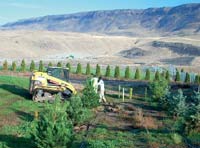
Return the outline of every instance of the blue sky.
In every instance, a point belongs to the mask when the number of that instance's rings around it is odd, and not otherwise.
[[[175,6],[188,3],[200,3],[200,0],[0,0],[0,24],[2,24],[26,18],[42,16],[46,15],[65,14],[70,13],[87,11],[96,10],[100,10],[121,9],[141,9],[153,7],[174,6]]]

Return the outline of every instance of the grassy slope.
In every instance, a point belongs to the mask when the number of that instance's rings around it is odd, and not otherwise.
[[[33,118],[34,111],[40,109],[43,104],[36,103],[31,100],[31,97],[28,92],[28,87],[29,81],[27,78],[6,76],[0,76],[0,147],[22,148],[26,148],[33,147],[29,138],[31,136],[28,134],[31,129],[31,122],[30,122]],[[148,134],[146,130],[138,128],[134,129],[132,126],[133,121],[132,116],[127,116],[124,114],[115,114],[115,119],[109,120],[113,118],[107,111],[106,113],[102,112],[95,123],[97,127],[90,129],[88,136],[86,140],[95,147],[98,146],[113,148],[117,146],[118,147],[154,147],[151,145],[169,147],[174,147],[174,142],[172,138],[170,133],[166,132],[167,129],[162,129],[150,130]],[[144,109],[149,106],[144,105],[144,100],[138,102],[138,100],[125,100],[131,104],[137,105],[145,110],[145,113],[152,112],[154,107],[150,106],[150,110],[146,110]],[[77,134],[76,137],[77,145],[83,140],[83,136],[84,132]],[[110,102],[118,102],[124,104],[120,100],[112,97],[106,96]],[[131,127],[130,129],[126,127],[128,121],[124,118],[131,118]],[[177,148],[182,146],[177,145],[176,144]],[[79,148],[80,146],[74,146]],[[170,125],[170,121],[168,125]]]
[[[39,110],[39,108],[41,105],[36,103],[32,101],[28,91],[29,82],[28,78],[17,77],[5,76],[0,76],[0,147],[13,147],[20,148],[31,147],[31,143],[26,138],[27,134],[26,136],[27,127],[29,127],[30,122],[33,118],[34,112],[35,110]]]

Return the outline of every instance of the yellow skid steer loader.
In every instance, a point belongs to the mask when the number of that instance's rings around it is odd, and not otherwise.
[[[76,90],[75,89],[71,83],[69,83],[69,71],[67,68],[55,67],[49,67],[48,66],[46,74],[45,72],[33,72],[30,78],[30,80],[29,91],[32,96],[32,99],[37,102],[41,102],[47,100],[53,100],[55,99],[55,95],[58,94],[59,94],[62,100],[70,98],[73,94],[76,94]]]

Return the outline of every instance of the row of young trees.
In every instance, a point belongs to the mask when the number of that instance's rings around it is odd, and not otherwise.
[[[22,72],[28,71],[32,71],[31,72],[35,70],[41,71],[41,72],[45,70],[45,66],[42,60],[39,61],[39,64],[38,69],[34,61],[32,60],[29,66],[26,64],[24,58],[21,62],[19,68],[14,60],[13,63],[12,61],[11,68],[9,65],[6,59],[5,61],[4,61],[2,66],[2,70],[7,71],[7,70],[16,71],[18,70]],[[62,63],[60,62],[58,62],[57,65],[57,67],[62,67]],[[49,62],[48,65],[49,67],[53,66],[52,62]],[[69,67],[67,66],[71,64],[69,62],[66,66]]]
[[[114,74],[113,76],[116,78],[121,78],[123,77],[127,79],[132,79],[139,80],[143,79],[143,74],[142,72],[138,67],[135,71],[134,76],[133,77],[133,73],[128,65],[125,69],[124,76],[122,76],[121,70],[119,66],[116,66],[114,69]],[[35,62],[32,60],[29,67],[26,65],[25,60],[22,60],[20,66],[19,70],[22,72],[24,72],[28,69],[30,71],[38,70],[39,71],[44,71],[45,69],[45,67],[43,61],[39,61],[39,65],[37,69]],[[164,76],[169,82],[171,79],[171,77],[168,70],[162,73],[156,72],[155,72],[154,76],[150,76],[154,73],[151,73],[149,69],[146,69],[144,80],[148,80],[147,81],[151,80],[151,78],[154,78],[155,80],[159,80],[161,76]],[[112,77],[112,72],[110,65],[107,66],[106,69],[105,73],[102,72],[99,64],[97,64],[96,67],[95,75],[98,76]],[[78,63],[76,69],[75,73],[78,74],[83,74],[90,75],[92,74],[91,67],[89,63],[87,63],[85,72],[83,72],[83,69],[81,63]],[[11,68],[9,68],[8,63],[7,61],[4,61],[2,70],[9,70],[15,71],[17,70],[17,66],[16,62],[12,62]],[[181,82],[181,79],[180,72],[177,70],[174,80],[176,82]],[[188,73],[187,72],[185,78],[184,82],[186,83],[190,83],[191,81],[190,74]],[[198,75],[196,75],[195,79],[195,83],[199,84],[200,82],[200,76]],[[67,63],[65,66],[68,68],[71,73],[72,71],[72,67],[70,63]],[[58,62],[56,66],[58,67],[62,67],[63,66],[61,62]],[[52,62],[50,62],[49,61],[48,66],[53,66]]]

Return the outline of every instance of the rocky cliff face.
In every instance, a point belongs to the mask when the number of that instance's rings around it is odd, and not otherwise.
[[[12,30],[10,29],[37,30],[60,31],[69,32],[99,33],[114,35],[123,35],[134,36],[143,35],[141,36],[150,35],[155,35],[159,34],[163,35],[174,34],[183,35],[200,33],[200,4],[186,4],[180,6],[174,7],[152,8],[147,9],[143,10],[121,10],[99,11],[86,12],[80,13],[63,15],[59,15],[47,16],[35,18],[27,19],[16,22],[6,24],[1,27],[1,29]]]

